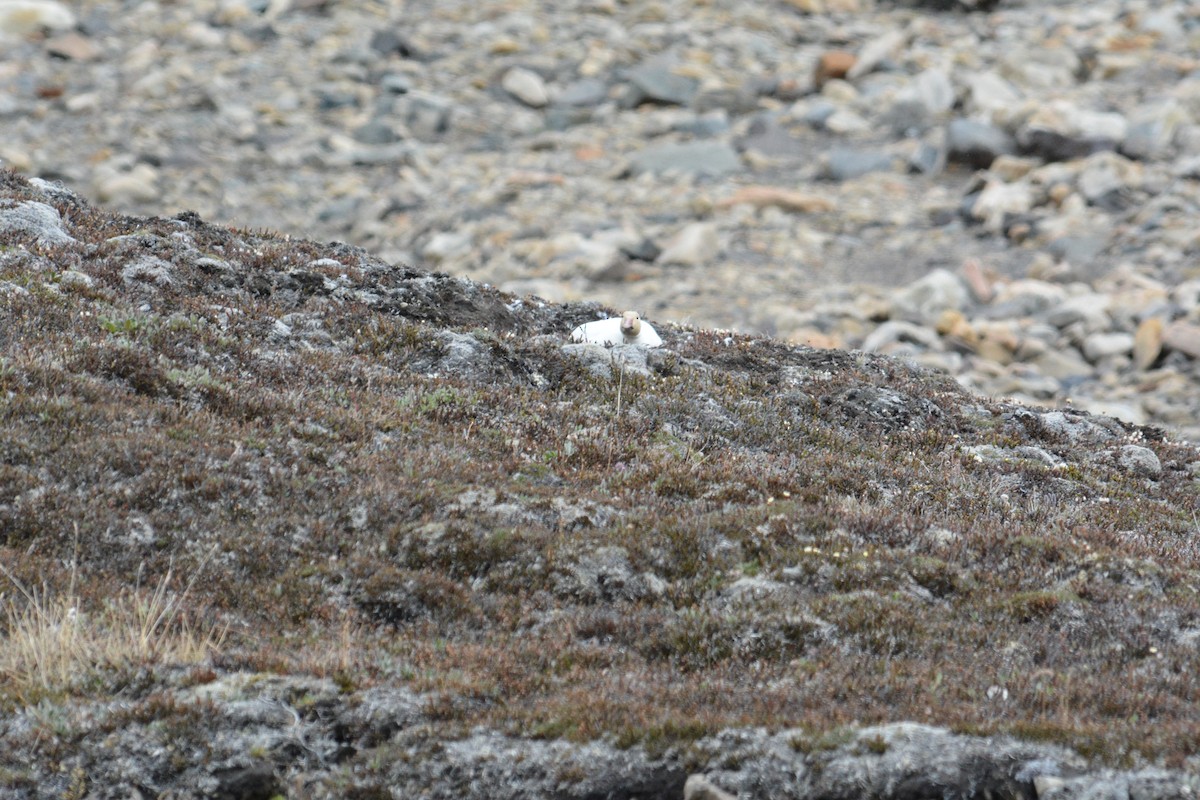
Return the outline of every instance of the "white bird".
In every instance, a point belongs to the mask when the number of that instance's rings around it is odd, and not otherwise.
[[[621,345],[639,345],[650,348],[662,346],[662,340],[650,324],[642,320],[636,311],[626,311],[622,316],[595,321],[578,326],[571,333],[572,342],[591,343],[610,346]]]

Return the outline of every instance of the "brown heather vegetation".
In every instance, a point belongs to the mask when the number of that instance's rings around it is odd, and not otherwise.
[[[560,347],[571,327],[594,316],[594,306],[552,307],[375,261],[358,250],[206,225],[193,216],[140,220],[102,213],[65,194],[43,195],[12,173],[0,173],[0,196],[55,205],[76,244],[41,245],[21,230],[0,232],[0,558],[6,569],[0,637],[13,638],[31,599],[15,587],[41,587],[90,611],[164,582],[191,631],[225,631],[224,641],[195,674],[201,683],[231,670],[329,675],[347,692],[400,684],[428,697],[426,713],[448,738],[479,724],[526,736],[669,747],[732,726],[800,727],[799,751],[848,727],[898,719],[1063,743],[1104,764],[1177,763],[1200,748],[1200,579],[1194,446],[1088,417],[1098,435],[1073,439],[1015,406],[970,397],[949,380],[884,358],[792,347],[770,340],[659,326],[667,347],[649,356],[650,372],[599,377]],[[82,676],[49,676],[37,687],[0,672],[0,708],[124,693],[154,718],[185,720],[204,708],[155,701],[155,671],[187,658],[148,651],[139,657],[81,664]],[[1066,462],[1058,469],[1027,458],[979,459],[963,448],[1036,446]],[[1163,467],[1156,479],[1122,467],[1114,454],[1131,441],[1154,450]]]

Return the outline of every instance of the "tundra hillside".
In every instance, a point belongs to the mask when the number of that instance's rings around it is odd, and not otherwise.
[[[1100,416],[1022,407],[969,395],[950,379],[891,359],[656,323],[665,345],[652,350],[567,344],[572,327],[611,312],[589,304],[555,305],[384,262],[350,246],[212,226],[193,214],[144,219],[104,213],[58,185],[0,173],[0,797],[680,797],[689,774],[694,795],[757,797],[1058,797],[1182,797],[1199,790],[1200,579],[1195,446]]]

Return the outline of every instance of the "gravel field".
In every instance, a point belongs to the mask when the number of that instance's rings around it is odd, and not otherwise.
[[[28,0],[23,15],[0,11],[0,159],[24,174],[53,179],[112,209],[145,215],[194,210],[207,220],[359,245],[390,260],[443,271],[553,301],[589,299],[665,322],[770,334],[789,341],[908,355],[985,394],[1053,406],[1067,404],[1199,438],[1196,358],[1200,356],[1200,274],[1194,262],[1200,163],[1200,9],[1188,2],[1002,2],[969,12],[956,3],[873,3],[868,0],[473,2],[322,2],[318,0],[51,3]]]

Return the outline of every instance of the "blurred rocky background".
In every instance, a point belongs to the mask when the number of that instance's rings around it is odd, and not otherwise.
[[[7,0],[0,7],[0,160],[20,173],[55,180],[109,208],[140,215],[194,210],[207,220],[362,246],[390,260],[461,275],[550,300],[594,299],[652,319],[770,334],[795,342],[898,354],[947,372],[982,393],[1050,406],[1069,404],[1197,438],[1200,291],[1195,214],[1200,191],[1200,7],[1188,2],[765,0],[338,2],[331,0],[206,0],[171,2]]]

